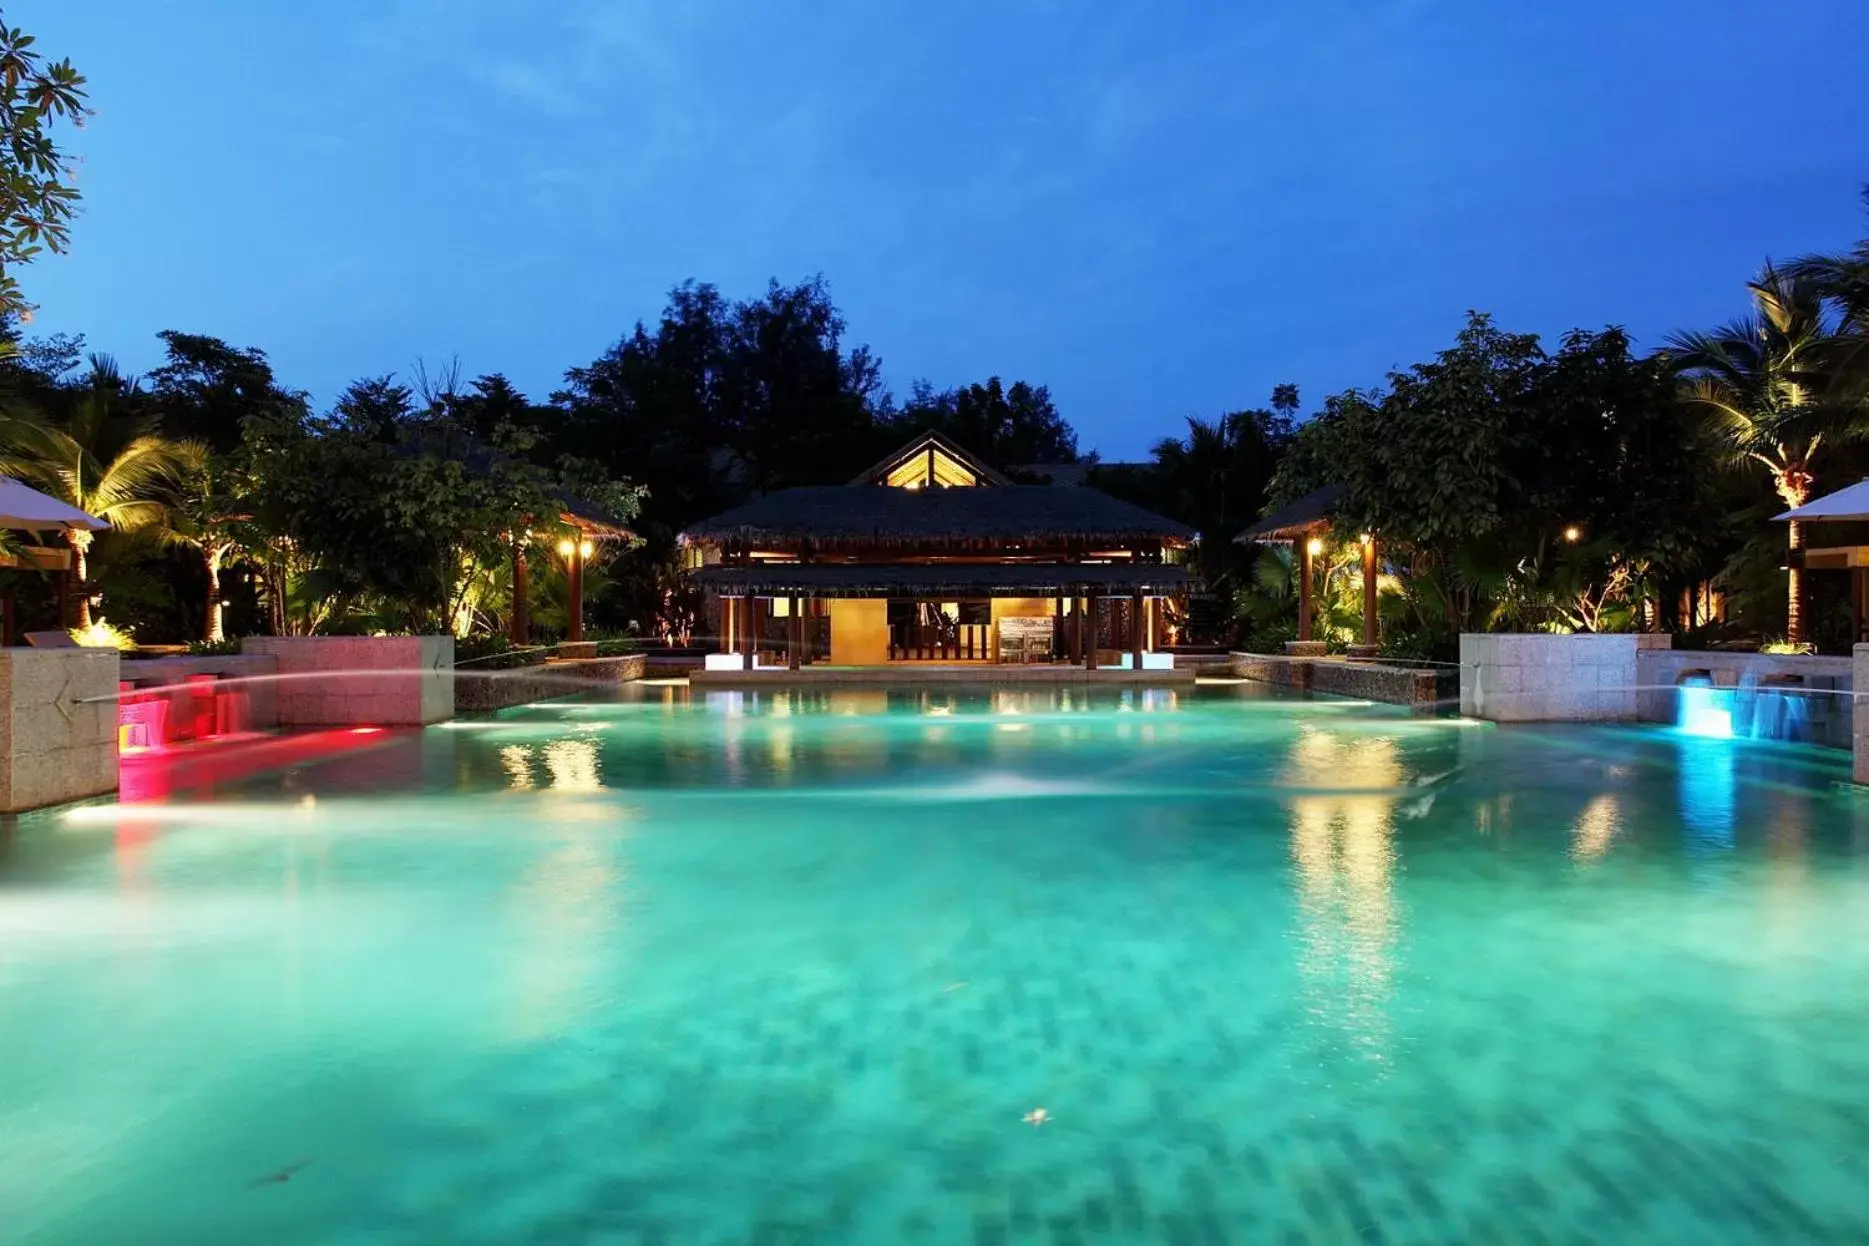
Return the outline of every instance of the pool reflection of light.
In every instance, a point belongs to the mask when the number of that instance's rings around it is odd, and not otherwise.
[[[1611,793],[1601,793],[1592,799],[1577,818],[1574,827],[1573,858],[1580,861],[1592,861],[1601,858],[1608,850],[1621,825],[1622,817],[1617,795]]]
[[[1734,835],[1736,782],[1734,750],[1732,746],[1695,740],[1681,742],[1678,766],[1680,814],[1689,843],[1702,850],[1727,851],[1733,847]]]

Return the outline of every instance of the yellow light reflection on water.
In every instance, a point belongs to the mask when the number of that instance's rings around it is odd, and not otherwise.
[[[1619,801],[1614,793],[1605,792],[1596,796],[1588,803],[1575,821],[1573,832],[1572,857],[1579,861],[1596,861],[1606,854],[1621,826],[1622,816]]]
[[[1284,777],[1292,787],[1313,790],[1290,796],[1291,851],[1296,868],[1300,926],[1298,966],[1314,1016],[1337,1028],[1370,1059],[1387,1061],[1389,1032],[1386,1008],[1394,967],[1397,921],[1393,893],[1394,819],[1404,786],[1404,771],[1394,739],[1305,727],[1292,745]]]
[[[547,744],[543,751],[544,762],[555,790],[574,791],[596,791],[602,787],[599,771],[599,754],[596,745],[590,741],[578,739],[562,739]]]
[[[508,777],[508,784],[511,789],[517,791],[529,790],[535,786],[532,770],[531,750],[523,745],[507,745],[500,750],[500,758],[502,767]]]

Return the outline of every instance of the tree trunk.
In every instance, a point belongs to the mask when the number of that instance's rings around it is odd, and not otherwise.
[[[207,586],[204,622],[204,640],[210,644],[224,640],[219,573],[220,555],[218,551],[204,551],[204,564],[207,575]]]
[[[75,626],[80,629],[87,628],[93,623],[90,607],[90,588],[87,582],[87,563],[86,550],[74,534],[71,543],[73,556],[71,573],[77,590],[76,595]]]
[[[1797,552],[1803,548],[1801,522],[1793,520],[1788,523],[1788,547],[1792,554],[1788,568],[1787,641],[1793,645],[1802,644],[1805,640],[1802,569],[1797,563]]]

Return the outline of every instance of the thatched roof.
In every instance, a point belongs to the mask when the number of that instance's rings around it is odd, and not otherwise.
[[[1234,539],[1240,543],[1290,540],[1329,528],[1333,509],[1345,493],[1344,486],[1332,484],[1315,491],[1263,518]]]
[[[1196,534],[1188,527],[1088,487],[1013,485],[992,488],[904,489],[875,485],[794,488],[778,491],[690,527],[681,537],[682,544],[744,542],[784,549],[807,541],[822,548],[850,545],[932,543],[1016,545],[1020,543],[1064,539],[1111,545],[1157,541],[1174,546],[1190,543]]]
[[[955,599],[1021,595],[1035,597],[1147,594],[1168,596],[1186,586],[1187,574],[1181,567],[1156,563],[1104,564],[954,564],[880,565],[769,563],[746,566],[707,566],[694,573],[696,581],[714,593],[845,598],[915,596]]]

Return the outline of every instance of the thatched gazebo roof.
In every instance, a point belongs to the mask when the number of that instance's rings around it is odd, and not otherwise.
[[[1319,489],[1266,516],[1237,536],[1234,541],[1244,544],[1293,540],[1330,529],[1334,509],[1345,493],[1345,486],[1334,484]]]
[[[737,542],[782,549],[809,543],[820,550],[847,546],[934,545],[1016,547],[1024,543],[1064,540],[1120,546],[1147,541],[1177,547],[1191,543],[1197,534],[1184,525],[1098,491],[1085,487],[1016,485],[987,488],[906,489],[875,485],[797,487],[778,491],[691,526],[679,537],[683,545]]]

